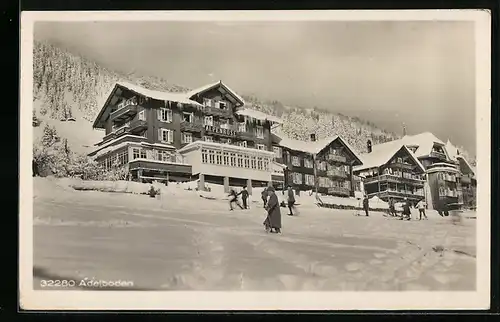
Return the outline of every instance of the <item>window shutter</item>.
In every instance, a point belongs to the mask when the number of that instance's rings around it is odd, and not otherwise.
[[[168,110],[167,115],[168,115],[167,120],[168,122],[172,122],[172,110]]]
[[[161,121],[162,120],[161,115],[161,109],[158,109],[157,112],[157,119]]]
[[[158,139],[161,143],[162,140],[161,129],[158,129]]]
[[[173,141],[173,132],[174,131],[170,130],[168,132],[168,139],[169,143],[172,143]]]

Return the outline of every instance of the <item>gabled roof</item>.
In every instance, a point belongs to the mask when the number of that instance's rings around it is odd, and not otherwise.
[[[434,144],[436,143],[444,146],[445,153],[447,152],[446,150],[445,143],[438,138],[433,134],[429,132],[426,132],[415,135],[407,135],[400,139],[380,144],[373,145],[372,149],[372,153],[380,149],[384,150],[391,146],[395,149],[405,145],[409,147],[416,146],[417,148],[414,154],[418,158],[423,157],[429,155],[431,151]]]
[[[457,153],[458,151],[457,147],[452,144],[450,140],[448,140],[446,144],[446,148],[449,156],[452,160],[456,160],[458,161],[459,159],[463,160],[466,165],[473,174],[475,175],[475,170],[467,160],[466,158],[461,155]]]
[[[384,147],[380,147],[376,150],[374,150],[370,153],[361,154],[360,156],[363,162],[362,165],[354,168],[354,171],[361,171],[373,168],[379,167],[389,162],[400,150],[404,150],[408,154],[421,170],[423,172],[425,172],[425,168],[412,151],[408,149],[408,147],[402,144],[399,145],[393,144],[391,145],[385,145]]]
[[[205,85],[201,87],[190,91],[184,94],[189,98],[193,98],[195,95],[203,93],[212,89],[220,86],[221,87],[228,93],[234,97],[238,106],[243,106],[245,103],[244,99],[240,96],[234,91],[230,89],[227,85],[220,80],[214,83]]]
[[[361,165],[363,162],[358,156],[354,149],[344,140],[338,135],[331,137],[318,140],[313,142],[294,139],[292,139],[282,135],[278,135],[273,133],[272,136],[274,142],[283,147],[293,150],[313,154],[318,154],[330,144],[336,140],[339,140],[352,154],[355,158],[355,164]]]
[[[275,123],[281,124],[282,123],[281,119],[275,116],[269,115],[260,111],[252,109],[245,108],[236,111],[236,114],[239,115],[245,116],[256,119],[266,121],[266,120],[270,122]]]
[[[106,100],[101,109],[93,124],[93,128],[96,128],[104,126],[100,122],[105,115],[109,114],[108,106],[110,101],[118,88],[128,90],[138,95],[141,95],[152,99],[169,101],[198,106],[203,106],[195,101],[191,100],[183,93],[175,93],[152,90],[133,84],[123,81],[117,81],[111,88],[108,95],[106,96]]]

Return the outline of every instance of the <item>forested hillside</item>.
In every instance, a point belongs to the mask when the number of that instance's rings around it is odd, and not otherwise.
[[[155,77],[119,74],[84,58],[66,51],[47,43],[35,42],[34,47],[34,116],[51,124],[57,129],[60,136],[68,139],[69,144],[72,148],[91,147],[90,139],[82,143],[83,137],[92,137],[94,141],[96,137],[104,134],[92,130],[90,125],[102,106],[110,89],[117,80],[125,80],[151,89],[180,92],[190,89],[175,85],[175,80],[166,80]],[[290,137],[307,140],[311,133],[316,133],[318,139],[328,136],[339,135],[346,139],[354,148],[361,152],[365,150],[367,140],[371,139],[374,144],[392,140],[399,137],[395,134],[385,131],[366,121],[309,107],[295,107],[285,106],[277,101],[262,101],[253,96],[245,95],[244,89],[240,89],[244,98],[251,107],[273,115],[282,116],[284,123],[281,130]],[[63,128],[68,119],[72,120],[71,124]]]

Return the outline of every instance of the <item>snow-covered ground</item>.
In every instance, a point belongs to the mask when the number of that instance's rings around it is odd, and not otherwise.
[[[84,278],[132,280],[139,289],[254,290],[469,290],[475,289],[475,220],[467,219],[460,225],[452,225],[449,219],[430,214],[428,221],[398,221],[375,212],[371,217],[356,217],[349,211],[298,206],[302,209],[299,217],[289,217],[282,211],[283,235],[265,234],[262,224],[265,214],[258,199],[250,210],[228,211],[227,200],[212,200],[200,197],[198,192],[185,190],[182,186],[172,185],[157,198],[137,194],[77,191],[69,186],[70,180],[34,178],[34,243],[35,289],[42,278]]]

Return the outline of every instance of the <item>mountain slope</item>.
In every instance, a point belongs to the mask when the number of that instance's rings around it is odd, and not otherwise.
[[[185,91],[189,89],[157,77],[133,75],[124,75],[107,69],[80,56],[70,53],[51,44],[40,42],[34,42],[34,73],[33,77],[34,87],[34,108],[36,116],[42,121],[55,126],[61,137],[67,138],[69,144],[74,151],[87,152],[103,136],[103,132],[92,130],[91,124],[102,106],[111,88],[117,80],[123,80],[152,89],[175,92]],[[315,133],[318,139],[329,136],[340,135],[359,151],[365,151],[367,139],[371,139],[374,144],[380,143],[399,138],[399,136],[381,129],[369,122],[322,110],[316,108],[310,109],[286,106],[277,101],[262,101],[254,96],[241,94],[248,103],[250,107],[274,115],[281,116],[284,121],[281,131],[293,138],[308,140],[311,133]],[[36,130],[34,135],[39,135],[40,131]],[[76,121],[66,121],[69,117]]]

